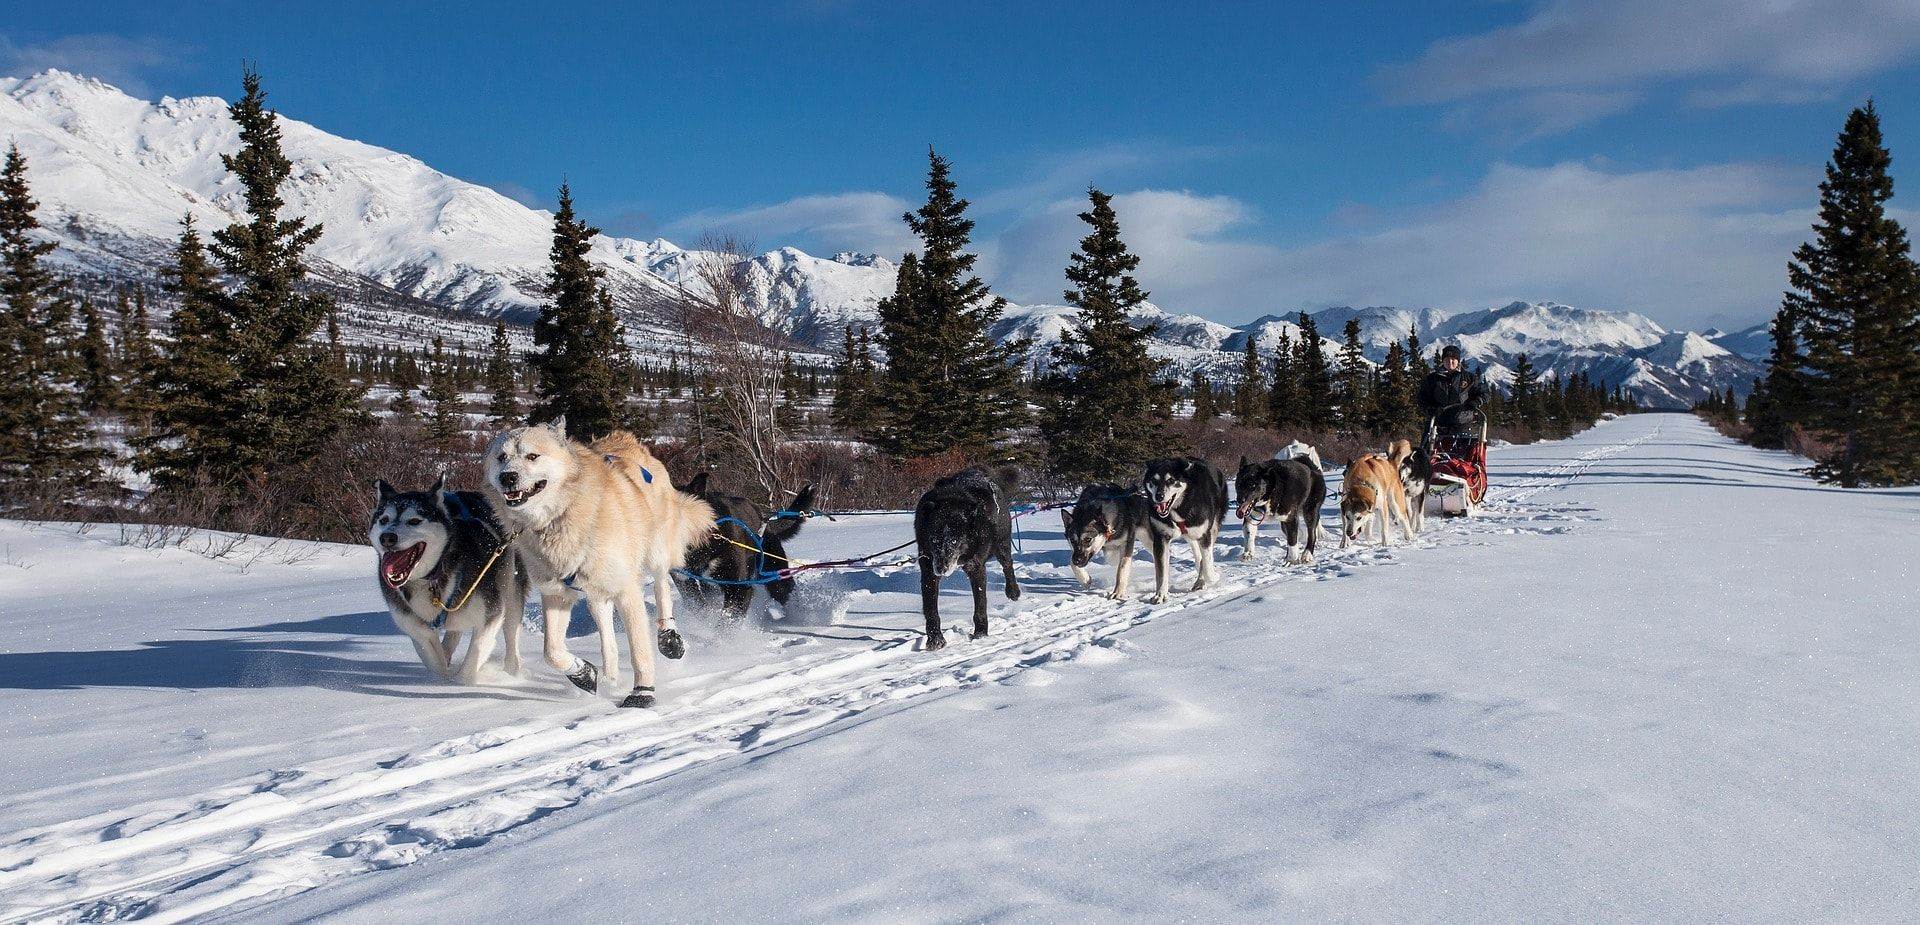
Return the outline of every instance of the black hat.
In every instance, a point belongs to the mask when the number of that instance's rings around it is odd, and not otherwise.
[[[1447,345],[1442,350],[1440,355],[1442,360],[1450,358],[1457,359],[1461,359],[1461,349],[1456,345]]]

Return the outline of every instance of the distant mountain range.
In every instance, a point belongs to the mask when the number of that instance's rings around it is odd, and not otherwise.
[[[313,272],[341,299],[345,332],[354,340],[417,343],[437,334],[477,346],[496,317],[524,324],[538,311],[552,218],[488,188],[442,174],[413,157],[343,138],[283,116],[284,145],[296,168],[282,192],[290,210],[323,224],[325,231],[311,252]],[[83,281],[95,285],[152,280],[166,261],[183,215],[191,214],[204,229],[226,225],[241,207],[238,187],[222,168],[219,155],[237,149],[237,132],[219,98],[139,100],[95,79],[53,70],[26,78],[0,78],[0,134],[25,152],[44,227],[59,243],[56,259]],[[1713,391],[1748,391],[1768,344],[1764,326],[1730,334],[1671,331],[1636,313],[1582,309],[1551,302],[1518,302],[1477,312],[1379,307],[1321,309],[1313,314],[1330,350],[1348,319],[1356,319],[1371,358],[1381,359],[1389,342],[1415,331],[1427,345],[1456,344],[1496,382],[1505,382],[1518,355],[1526,352],[1543,372],[1586,372],[1656,407],[1683,407]],[[892,292],[897,266],[885,257],[848,253],[823,259],[786,246],[733,264],[763,323],[786,333],[802,346],[832,353],[846,327],[874,324],[877,303]],[[677,345],[667,310],[694,287],[707,254],[668,243],[601,236],[589,257],[603,268],[636,352],[663,356]],[[1151,348],[1182,376],[1197,370],[1222,381],[1236,377],[1248,337],[1267,347],[1284,331],[1297,338],[1293,313],[1232,326],[1146,304],[1135,314],[1138,322],[1158,324]],[[1031,358],[1043,363],[1073,319],[1066,305],[1011,305],[993,335],[1031,339]]]

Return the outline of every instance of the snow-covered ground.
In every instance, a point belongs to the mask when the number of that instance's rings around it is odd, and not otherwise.
[[[1805,481],[1789,456],[1737,447],[1682,414],[1613,420],[1570,441],[1497,450],[1492,508],[1474,522],[1434,521],[1411,548],[1327,550],[1313,567],[1239,561],[1232,527],[1220,587],[1159,606],[1114,603],[1072,585],[1053,514],[1027,521],[1021,567],[1031,595],[1009,607],[993,581],[994,636],[920,652],[912,567],[808,578],[785,618],[721,638],[690,613],[691,654],[667,669],[661,711],[624,711],[560,685],[531,650],[528,679],[471,690],[429,683],[377,604],[366,550],[255,542],[214,561],[184,550],[117,546],[117,530],[0,526],[0,919],[480,920],[1231,920],[1498,921],[1903,920],[1920,905],[1920,622],[1914,621],[1920,490],[1839,491]],[[793,548],[812,558],[877,550],[907,537],[904,516],[811,522]],[[966,596],[956,580],[943,601],[950,626],[966,622]]]

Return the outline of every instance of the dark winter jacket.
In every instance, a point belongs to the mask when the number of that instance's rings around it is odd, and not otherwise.
[[[1422,382],[1417,397],[1423,416],[1435,419],[1440,433],[1464,433],[1476,429],[1480,421],[1480,408],[1485,399],[1485,389],[1478,376],[1464,368],[1450,373],[1442,369],[1431,372]]]

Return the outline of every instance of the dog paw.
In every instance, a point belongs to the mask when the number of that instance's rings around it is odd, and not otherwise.
[[[1151,603],[1158,605],[1161,604],[1167,604],[1170,600],[1170,595],[1165,592],[1158,592],[1152,596]]]
[[[1109,599],[1115,601],[1125,601],[1129,599],[1127,593],[1119,590],[1115,590],[1108,592],[1105,596]]]
[[[619,707],[624,708],[649,708],[655,705],[656,699],[651,686],[640,686],[635,688],[620,702]]]
[[[1006,595],[1009,600],[1019,600],[1023,592],[1019,585],[1013,584],[1009,584],[1006,589]]]
[[[598,688],[599,671],[592,663],[582,660],[578,668],[566,676],[568,680],[581,690],[590,693],[596,693]]]
[[[686,649],[684,640],[677,630],[672,628],[660,630],[658,638],[658,646],[660,654],[668,659],[679,659],[683,657]]]
[[[1238,557],[1242,561],[1249,561],[1256,558],[1255,554],[1250,550],[1246,550]]]
[[[934,633],[926,635],[924,646],[924,651],[935,651],[944,648],[947,643],[942,633]]]
[[[970,634],[970,638],[975,639],[979,639],[987,637],[990,634],[988,630],[984,629],[977,629]]]

